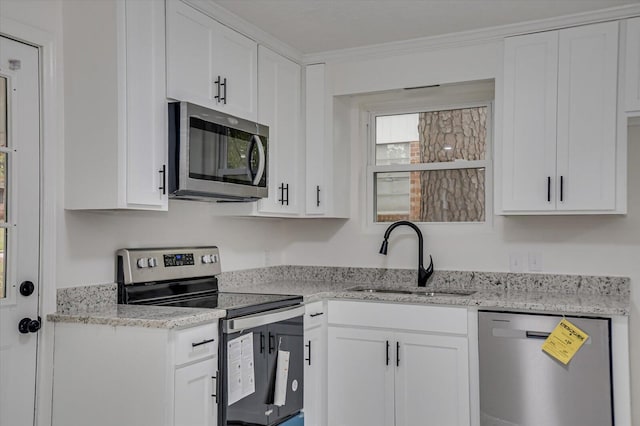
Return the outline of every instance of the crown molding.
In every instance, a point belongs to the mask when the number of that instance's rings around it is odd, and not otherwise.
[[[341,62],[385,56],[395,56],[410,53],[473,45],[501,40],[505,37],[552,30],[568,27],[640,16],[640,5],[634,4],[605,9],[526,22],[486,28],[402,41],[378,44],[354,48],[336,50],[303,55],[302,60],[304,64],[309,64],[329,62]]]
[[[295,62],[301,64],[303,60],[303,54],[298,50],[276,38],[252,24],[210,0],[169,0],[172,1],[182,1],[214,19],[220,23],[244,35],[259,44],[267,47]]]

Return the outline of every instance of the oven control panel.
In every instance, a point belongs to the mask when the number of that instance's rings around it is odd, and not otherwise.
[[[164,267],[189,266],[194,266],[194,257],[193,253],[181,253],[177,254],[164,254]]]
[[[219,252],[217,246],[205,247],[146,249],[122,249],[117,252],[117,259],[118,279],[127,284],[131,284],[176,279],[200,277],[216,275],[221,272]]]

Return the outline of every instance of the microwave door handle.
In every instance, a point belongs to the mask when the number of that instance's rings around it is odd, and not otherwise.
[[[254,146],[256,143],[255,136],[253,136],[250,141],[248,149],[247,162],[247,174],[252,184],[256,184],[254,183],[255,179],[255,176],[252,169],[253,153]]]
[[[253,185],[258,185],[263,177],[265,170],[266,157],[265,152],[261,138],[257,135],[252,136],[252,142],[253,140],[257,141],[257,145],[259,157],[258,169],[254,179],[253,180]]]

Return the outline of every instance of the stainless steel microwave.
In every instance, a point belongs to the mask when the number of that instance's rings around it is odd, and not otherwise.
[[[267,197],[268,162],[267,158],[268,148],[269,130],[267,126],[185,102],[169,102],[169,156],[168,185],[169,197],[209,201],[251,201]]]

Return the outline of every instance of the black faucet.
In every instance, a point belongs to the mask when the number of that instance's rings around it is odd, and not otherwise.
[[[418,238],[418,287],[426,287],[426,282],[433,273],[433,261],[430,254],[430,263],[427,269],[425,271],[423,264],[423,237],[419,228],[412,222],[402,220],[392,223],[385,232],[383,242],[379,252],[380,254],[387,255],[388,245],[388,239],[392,231],[397,227],[403,225],[409,226],[416,231]]]

